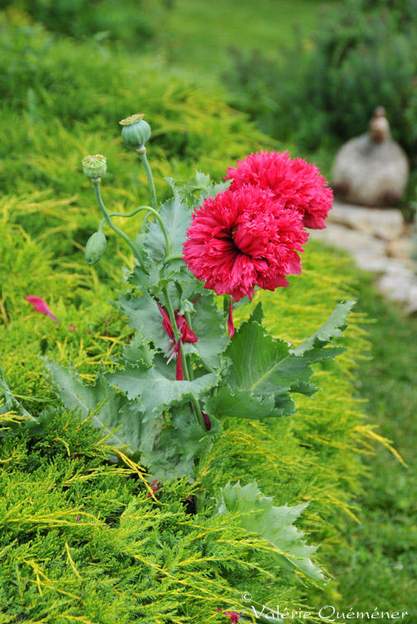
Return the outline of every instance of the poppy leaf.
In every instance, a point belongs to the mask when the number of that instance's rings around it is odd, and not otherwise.
[[[299,393],[310,396],[317,390],[311,382],[312,364],[333,358],[344,350],[340,348],[325,348],[329,341],[334,337],[339,337],[346,323],[346,318],[352,307],[352,302],[339,304],[327,321],[313,336],[296,348],[281,340],[277,340],[267,333],[261,323],[254,319],[259,318],[259,313],[241,325],[224,354],[231,362],[224,379],[225,385],[220,387],[209,401],[209,407],[216,416],[236,416],[256,419],[290,414],[295,410],[290,394]]]
[[[106,437],[108,444],[127,449],[129,453],[134,454],[138,451],[141,438],[141,428],[142,412],[139,402],[128,402],[125,397],[115,391],[103,377],[99,378],[95,386],[87,386],[83,384],[77,375],[53,362],[47,362],[47,368],[60,394],[61,399],[66,408],[78,412],[83,419],[91,416],[92,424]]]
[[[316,581],[321,581],[325,578],[321,570],[311,559],[316,551],[316,547],[305,544],[303,533],[293,525],[308,505],[304,503],[294,506],[274,506],[272,498],[263,495],[255,481],[244,486],[239,483],[226,485],[222,489],[218,500],[216,513],[220,515],[229,514],[235,514],[240,525],[249,532],[257,534],[272,544],[280,558]]]
[[[126,394],[129,399],[140,399],[143,410],[146,414],[159,413],[163,410],[193,397],[198,398],[203,395],[216,385],[217,381],[216,375],[209,373],[190,381],[177,381],[169,376],[171,371],[164,364],[160,366],[156,365],[150,369],[138,368],[130,368],[107,376],[108,381]]]

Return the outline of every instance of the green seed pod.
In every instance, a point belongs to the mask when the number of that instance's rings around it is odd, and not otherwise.
[[[99,153],[95,155],[89,155],[85,157],[82,161],[82,165],[83,171],[86,176],[91,179],[97,179],[102,177],[106,174],[107,168],[107,162],[105,157]]]
[[[87,242],[85,250],[85,258],[88,264],[92,265],[97,263],[105,252],[107,241],[106,237],[103,232],[100,230],[90,236]]]
[[[124,142],[127,146],[134,147],[138,149],[144,146],[151,136],[151,126],[143,119],[144,115],[139,113],[130,116],[124,119],[119,122],[122,127],[122,137]]]

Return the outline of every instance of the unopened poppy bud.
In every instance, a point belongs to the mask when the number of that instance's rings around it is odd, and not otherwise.
[[[82,159],[82,165],[83,171],[86,176],[91,179],[97,179],[102,177],[106,174],[107,170],[107,162],[105,156],[99,154],[94,155],[89,155]]]
[[[107,241],[106,237],[103,232],[100,230],[90,236],[87,242],[85,250],[85,258],[88,264],[92,265],[97,263],[105,252]]]
[[[144,114],[138,113],[125,118],[119,122],[122,127],[122,136],[124,143],[128,146],[138,149],[144,146],[151,136],[151,127],[144,119]]]

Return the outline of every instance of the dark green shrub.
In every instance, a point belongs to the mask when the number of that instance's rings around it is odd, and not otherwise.
[[[118,41],[132,48],[143,48],[156,34],[156,26],[168,4],[163,0],[122,0],[118,2],[111,0],[0,0],[0,8],[7,9],[11,8],[21,10],[34,20],[44,25],[48,30],[77,38],[83,38],[95,36],[101,40],[106,39]]]
[[[365,0],[352,0],[331,13],[322,21],[320,29],[311,42],[299,42],[297,48],[289,51],[285,57],[270,59],[256,52],[247,58],[235,52],[234,71],[230,79],[236,103],[258,120],[261,128],[281,140],[293,140],[306,149],[316,150],[328,136],[341,141],[363,132],[366,128],[373,109],[380,104],[386,107],[395,137],[411,155],[416,151],[417,131],[415,120],[417,109],[416,83],[417,79],[417,58],[415,54],[417,39],[416,21],[407,18],[413,14],[414,0],[392,3],[386,0],[376,3]]]

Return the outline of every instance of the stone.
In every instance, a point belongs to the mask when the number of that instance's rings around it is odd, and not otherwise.
[[[363,254],[358,254],[355,259],[357,266],[363,270],[375,273],[382,274],[392,269],[394,264],[395,264],[397,268],[401,268],[403,265],[395,260],[390,259],[385,256],[379,256],[368,254],[364,252]]]
[[[351,254],[356,261],[359,267],[365,270],[373,270],[377,272],[384,272],[386,263],[385,246],[383,241],[374,238],[365,232],[355,231],[339,224],[329,223],[326,229],[311,231],[311,238],[317,240],[321,241],[331,246],[342,249]]]
[[[382,276],[378,282],[378,287],[382,294],[393,300],[405,305],[406,310],[409,314],[417,311],[417,276],[413,271],[402,266],[400,269],[396,268],[391,269]]]
[[[333,207],[328,216],[328,222],[341,224],[353,229],[358,230],[387,241],[391,241],[400,237],[404,230],[404,223],[401,211],[398,209],[380,209],[354,205],[335,201]]]
[[[409,236],[404,236],[391,240],[387,243],[386,252],[389,257],[396,258],[401,260],[408,265],[412,265],[413,243],[413,239]]]
[[[417,264],[411,260],[411,256],[415,242],[412,236],[411,228],[404,226],[400,210],[377,210],[366,208],[361,208],[336,202],[334,208],[330,213],[327,228],[323,230],[313,230],[310,234],[312,238],[335,248],[342,249],[350,254],[359,268],[366,271],[379,274],[377,285],[381,293],[388,298],[401,304],[407,313],[412,314],[417,313]]]
[[[403,150],[390,136],[389,124],[386,118],[384,109],[380,106],[375,112],[370,124],[368,132],[347,142],[339,151],[336,156],[333,168],[333,186],[337,196],[350,203],[368,206],[390,206],[398,204],[404,193],[408,181],[409,171],[408,160]]]

